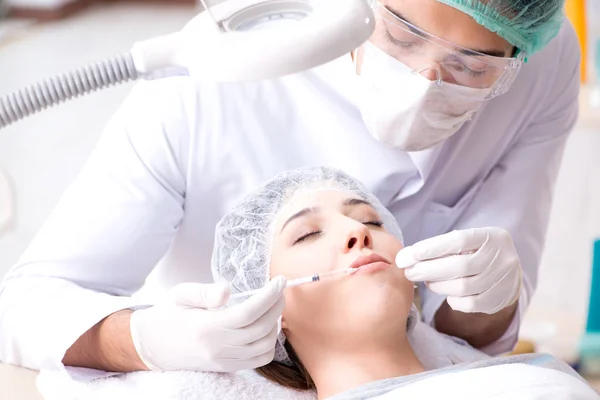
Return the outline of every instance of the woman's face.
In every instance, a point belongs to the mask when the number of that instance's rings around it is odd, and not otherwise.
[[[358,263],[367,263],[359,272],[350,275],[287,289],[282,325],[288,339],[295,348],[302,339],[315,338],[322,340],[347,341],[349,345],[356,341],[375,340],[378,335],[384,336],[391,332],[395,337],[406,330],[406,321],[413,299],[413,285],[394,264],[395,256],[403,246],[396,237],[387,232],[374,208],[351,193],[338,191],[318,191],[294,195],[280,213],[276,222],[270,269],[271,277],[283,275],[290,279],[336,270],[349,268]]]

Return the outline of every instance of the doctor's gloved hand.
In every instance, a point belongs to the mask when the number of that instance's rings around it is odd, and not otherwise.
[[[447,301],[452,310],[468,313],[479,313],[494,314],[516,302],[520,295],[522,280],[522,268],[510,234],[502,228],[490,227],[456,231],[421,241],[400,251],[396,258],[396,266],[405,269],[406,278],[414,282],[425,282],[430,290],[436,293],[447,296]]]
[[[149,369],[158,371],[181,370],[223,372],[232,372],[264,366],[273,360],[278,331],[278,319],[282,314],[284,306],[283,291],[286,283],[285,278],[279,277],[274,279],[258,292],[244,302],[225,309],[216,309],[226,304],[230,294],[228,285],[220,283],[210,284],[184,283],[173,287],[162,300],[150,308],[135,311],[131,316],[130,329],[134,345],[139,356]]]

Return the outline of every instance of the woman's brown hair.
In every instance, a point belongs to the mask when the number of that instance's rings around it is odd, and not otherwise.
[[[289,342],[286,342],[284,346],[292,362],[292,366],[285,365],[279,362],[274,361],[262,367],[257,368],[256,370],[258,374],[273,382],[285,387],[297,390],[312,390],[316,389],[315,385],[310,375],[299,359]]]

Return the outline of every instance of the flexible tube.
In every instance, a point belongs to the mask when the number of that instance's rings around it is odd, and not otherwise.
[[[95,63],[59,76],[51,78],[4,96],[0,98],[0,129],[28,116],[49,107],[56,105],[72,98],[78,97],[100,89],[138,79],[138,74],[131,53],[128,52],[100,62]]]

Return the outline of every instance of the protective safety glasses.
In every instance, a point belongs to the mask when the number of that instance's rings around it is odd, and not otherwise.
[[[505,93],[512,85],[524,61],[525,54],[521,53],[516,57],[499,57],[481,53],[454,44],[437,37],[405,21],[394,14],[377,1],[372,1],[373,9],[377,20],[375,32],[370,40],[375,45],[388,54],[409,67],[416,73],[433,72],[438,82],[445,82],[476,89],[489,89],[486,100]]]

